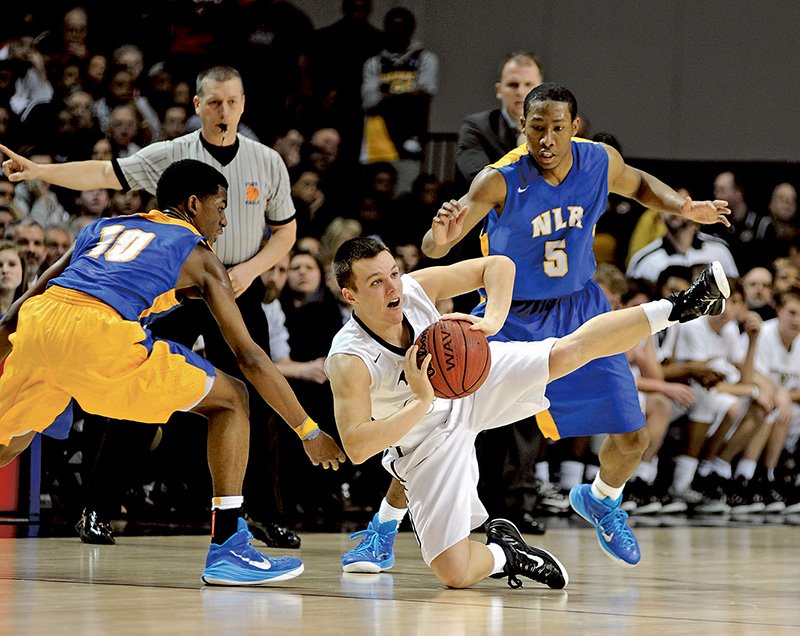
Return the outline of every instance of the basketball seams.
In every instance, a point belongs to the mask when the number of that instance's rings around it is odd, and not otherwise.
[[[429,352],[432,356],[429,377],[437,397],[448,399],[459,399],[471,394],[481,386],[488,375],[491,363],[491,354],[488,343],[482,333],[470,331],[471,322],[462,320],[452,321],[440,320],[423,329],[417,340],[419,348],[417,362],[418,366]],[[460,339],[457,333],[460,329]]]

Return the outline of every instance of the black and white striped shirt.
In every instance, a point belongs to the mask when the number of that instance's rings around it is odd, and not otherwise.
[[[259,250],[268,225],[282,225],[294,219],[295,211],[291,198],[288,172],[279,154],[269,147],[237,134],[237,143],[234,147],[217,148],[204,141],[199,130],[172,140],[153,143],[131,156],[113,161],[115,173],[124,189],[143,189],[155,195],[157,181],[168,165],[182,159],[193,159],[201,161],[219,170],[229,182],[227,216],[229,224],[215,244],[216,253],[225,266],[235,265],[252,258]],[[225,161],[221,154],[229,152],[232,158],[221,164],[217,157]]]

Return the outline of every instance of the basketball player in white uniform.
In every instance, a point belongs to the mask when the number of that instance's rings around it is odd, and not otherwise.
[[[425,269],[401,276],[389,249],[375,239],[359,238],[345,242],[336,253],[333,268],[344,297],[354,308],[351,318],[335,337],[325,365],[334,395],[335,415],[345,450],[355,464],[384,451],[383,466],[405,486],[409,513],[421,546],[423,558],[441,582],[450,587],[467,587],[489,576],[508,577],[510,587],[520,587],[519,574],[558,590],[569,583],[564,565],[548,552],[525,544],[514,524],[498,518],[487,523],[487,545],[468,540],[470,532],[487,520],[487,513],[477,496],[477,468],[474,440],[479,431],[506,425],[549,407],[544,393],[547,382],[570,373],[590,360],[626,351],[645,337],[681,320],[686,321],[713,310],[721,311],[718,300],[728,295],[727,281],[718,262],[707,268],[692,288],[669,300],[662,300],[595,317],[569,336],[536,342],[490,342],[491,370],[480,390],[460,400],[435,399],[427,374],[430,355],[418,369],[414,341],[422,329],[440,318],[434,302],[484,287],[489,299],[485,316],[448,315],[473,322],[473,328],[491,336],[502,327],[511,303],[515,266],[506,256],[493,256]]]
[[[777,295],[776,300],[777,317],[762,324],[756,345],[755,368],[770,382],[766,388],[772,392],[772,398],[775,408],[768,416],[766,422],[773,424],[773,431],[766,448],[763,460],[769,482],[774,481],[774,471],[784,447],[791,453],[795,453],[800,435],[800,288],[794,287]],[[800,498],[796,494],[787,504],[787,512],[800,512]]]

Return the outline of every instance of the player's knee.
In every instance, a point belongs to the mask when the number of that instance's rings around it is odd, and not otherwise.
[[[247,388],[243,381],[235,378],[231,378],[232,382],[232,404],[235,409],[244,412],[249,418],[249,397]]]
[[[640,429],[615,436],[614,440],[620,452],[625,455],[642,455],[649,445],[650,437],[649,431],[644,426]]]
[[[444,585],[450,588],[463,588],[468,587],[471,583],[469,572],[466,565],[462,566],[458,564],[450,564],[446,567],[433,569],[438,580]]]

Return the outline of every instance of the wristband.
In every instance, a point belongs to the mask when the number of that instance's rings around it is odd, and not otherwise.
[[[316,422],[308,416],[301,425],[293,429],[300,439],[304,441],[315,439],[320,434],[320,430]]]
[[[758,398],[760,394],[760,390],[758,386],[754,384],[751,389],[751,398],[754,400]]]

